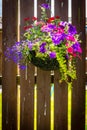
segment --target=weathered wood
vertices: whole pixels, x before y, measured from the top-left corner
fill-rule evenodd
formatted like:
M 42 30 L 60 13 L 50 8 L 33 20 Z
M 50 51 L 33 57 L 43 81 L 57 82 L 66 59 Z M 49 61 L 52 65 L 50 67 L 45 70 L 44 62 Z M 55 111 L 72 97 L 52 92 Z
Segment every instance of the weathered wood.
M 60 77 L 60 75 L 58 71 L 55 71 L 54 80 L 54 129 L 57 130 L 67 130 L 68 128 L 68 95 L 67 86 L 65 82 L 61 83 L 62 84 L 59 83 Z
M 10 46 L 14 44 L 17 39 L 17 16 L 18 0 L 12 0 L 12 1 L 10 0 L 6 1 L 8 0 L 3 0 L 3 29 L 2 33 L 3 39 L 2 43 L 3 41 L 2 47 L 3 45 L 3 63 L 2 67 L 3 65 L 2 76 L 3 76 L 2 83 L 2 87 L 3 85 L 2 90 L 3 90 L 2 93 L 2 130 L 17 130 L 17 94 L 16 90 L 17 92 L 16 83 L 16 65 L 11 61 L 7 61 L 4 55 L 4 53 L 6 49 L 7 46 Z
M 72 3 L 72 21 L 73 25 L 75 25 L 80 33 L 81 35 L 82 45 L 83 55 L 82 53 L 82 58 L 81 62 L 79 59 L 77 62 L 77 80 L 74 82 L 72 90 L 72 116 L 71 129 L 74 130 L 85 130 L 85 49 L 86 43 L 85 38 L 86 40 L 85 35 L 85 0 L 81 1 L 83 0 L 73 0 Z
M 68 112 L 68 88 L 66 83 L 64 82 L 60 84 L 59 83 L 60 75 L 58 71 L 55 71 L 54 76 L 54 129 L 57 130 L 67 130 L 68 128 L 68 116 L 67 118 Z M 59 15 L 61 19 L 65 21 L 66 20 L 67 22 L 68 16 L 68 0 L 64 0 L 60 1 L 61 0 L 57 0 L 56 2 L 55 0 L 55 14 L 56 16 Z
M 17 130 L 17 100 L 16 75 L 16 65 L 11 61 L 9 62 L 5 59 L 4 52 L 7 46 L 9 46 L 13 45 L 17 38 L 17 14 L 18 0 L 3 0 L 3 54 L 3 64 L 2 77 L 3 75 L 2 84 L 3 88 L 2 99 L 2 130 Z M 86 47 L 85 40 L 86 42 L 85 33 L 85 0 L 72 0 L 72 22 L 74 26 L 75 24 L 77 28 L 81 35 L 82 43 L 82 48 L 83 52 L 81 62 L 79 59 L 77 62 L 77 80 L 73 82 L 72 95 L 72 116 L 71 129 L 74 130 L 85 130 L 85 77 L 85 45 Z M 33 65 L 29 64 L 27 70 L 21 70 L 20 75 L 21 95 L 20 100 L 21 98 L 20 109 L 20 130 L 33 130 L 34 128 L 34 90 L 35 80 L 34 71 L 35 67 Z M 50 130 L 50 119 L 50 97 L 51 81 L 50 70 L 49 72 L 41 70 L 38 67 L 37 72 L 37 76 L 36 80 L 37 86 L 37 130 Z M 68 89 L 66 83 L 59 84 L 60 75 L 58 71 L 54 71 L 54 106 L 54 130 L 67 130 L 68 128 L 68 119 L 67 115 L 68 109 Z M 34 15 L 34 1 L 26 0 L 21 0 L 20 3 L 21 25 L 20 23 L 21 29 L 21 33 L 23 32 L 24 20 L 25 17 L 30 17 L 30 20 Z M 61 19 L 67 21 L 68 17 L 68 0 L 55 0 L 55 16 L 59 15 Z M 46 2 L 46 0 L 38 0 L 37 2 L 38 10 L 37 14 L 39 18 L 41 14 L 39 5 Z
M 33 130 L 34 128 L 34 67 L 33 65 L 29 65 L 28 67 L 27 80 L 26 78 L 26 74 L 24 70 L 22 71 L 21 69 L 21 79 L 20 77 L 21 91 L 20 89 L 21 93 L 21 104 L 20 108 L 21 106 L 20 121 L 20 130 L 25 130 L 23 129 L 29 130 Z
M 37 130 L 50 130 L 50 84 L 51 80 L 50 76 L 50 72 L 48 72 L 38 69 L 37 72 Z M 44 0 L 38 0 L 37 3 L 37 7 L 38 5 L 37 10 L 38 8 L 37 15 L 39 19 L 41 15 L 41 11 L 40 6 L 42 3 L 46 3 L 46 1 Z
M 55 13 L 58 17 L 59 15 L 62 21 L 63 20 L 67 21 L 68 17 L 68 0 L 55 0 Z
M 37 119 L 37 130 L 50 130 L 50 87 L 51 89 L 50 85 L 51 87 L 50 80 L 50 71 L 46 72 L 48 71 L 44 71 L 39 69 L 37 71 L 37 114 L 38 112 Z
M 33 130 L 34 128 L 34 66 L 30 64 L 27 68 L 27 73 L 26 75 L 26 70 L 23 71 L 22 69 L 20 73 L 20 77 L 21 93 L 21 107 L 20 105 L 21 110 L 19 111 L 21 111 L 20 120 L 20 130 Z M 30 20 L 34 15 L 34 1 L 27 0 L 25 1 L 26 0 L 21 0 L 20 6 L 20 10 L 21 26 L 21 33 L 22 35 L 24 24 L 24 18 L 29 17 L 30 17 Z

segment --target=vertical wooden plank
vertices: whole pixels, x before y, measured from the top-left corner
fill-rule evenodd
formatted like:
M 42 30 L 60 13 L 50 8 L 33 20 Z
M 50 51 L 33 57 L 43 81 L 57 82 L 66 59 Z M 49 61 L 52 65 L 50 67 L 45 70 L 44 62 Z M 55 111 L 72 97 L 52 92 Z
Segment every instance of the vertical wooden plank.
M 50 130 L 50 71 L 45 71 L 38 69 L 37 72 L 37 114 L 38 112 L 37 119 L 37 130 Z
M 6 60 L 5 56 L 4 55 L 5 50 L 7 46 L 10 46 L 14 44 L 17 39 L 17 15 L 18 11 L 17 13 L 18 7 L 18 0 L 12 0 L 12 1 L 10 0 L 6 1 L 8 0 L 3 0 L 3 30 L 2 34 L 3 38 L 3 45 L 2 43 L 3 49 L 3 63 L 2 67 L 3 65 L 2 75 L 3 79 L 2 80 L 2 130 L 17 130 L 17 101 L 16 78 L 16 66 L 11 60 L 10 62 Z
M 66 20 L 67 22 L 68 18 L 68 0 L 56 0 L 55 3 L 55 14 L 59 16 L 60 16 L 61 20 Z
M 21 110 L 20 121 L 20 130 L 33 130 L 34 128 L 34 66 L 30 64 L 29 64 L 27 68 L 27 74 L 25 69 L 24 72 L 22 69 L 20 73 L 20 77 L 21 93 L 21 105 L 20 110 L 21 108 L 20 112 Z M 20 3 L 20 14 L 21 18 L 20 16 L 21 20 L 21 33 L 23 32 L 24 20 L 25 17 L 31 17 L 29 18 L 33 17 L 34 13 L 34 1 L 27 0 L 25 1 L 26 0 L 21 0 Z
M 72 116 L 71 129 L 74 130 L 85 130 L 85 55 L 86 45 L 85 30 L 85 0 L 81 1 L 83 0 L 73 0 L 72 3 L 72 22 L 77 28 L 81 35 L 82 45 L 83 55 L 82 53 L 82 58 L 81 62 L 79 59 L 77 62 L 77 80 L 74 82 L 72 90 Z
M 29 130 L 33 130 L 34 128 L 34 67 L 33 65 L 29 65 L 28 68 L 27 79 L 25 78 L 26 76 L 25 71 L 22 71 L 21 69 L 21 77 L 20 81 L 21 85 L 21 103 L 20 110 L 21 108 L 20 119 L 20 130 L 25 130 L 23 129 Z
M 67 86 L 65 82 L 61 83 L 62 84 L 59 83 L 60 75 L 58 71 L 55 71 L 54 80 L 54 129 L 57 130 L 67 130 L 68 128 L 67 124 L 68 126 L 68 118 L 67 120 L 68 116 L 67 117 L 68 114 L 68 93 Z
M 51 83 L 50 76 L 50 71 L 46 71 L 40 70 L 38 67 L 37 74 L 37 130 L 50 130 L 50 81 Z M 41 12 L 40 5 L 47 2 L 45 1 L 47 0 L 38 0 L 37 3 L 38 8 L 36 9 L 38 9 L 37 14 L 38 18 L 40 18 L 41 14 Z
M 67 120 L 68 116 L 67 118 L 68 112 L 68 87 L 66 83 L 64 82 L 60 84 L 59 83 L 60 75 L 58 71 L 55 71 L 54 74 L 54 129 L 57 130 L 67 130 L 68 128 L 68 118 Z M 61 19 L 65 21 L 66 20 L 67 22 L 68 16 L 68 0 L 61 0 L 63 1 L 58 0 L 56 1 L 55 2 L 55 15 L 59 15 Z

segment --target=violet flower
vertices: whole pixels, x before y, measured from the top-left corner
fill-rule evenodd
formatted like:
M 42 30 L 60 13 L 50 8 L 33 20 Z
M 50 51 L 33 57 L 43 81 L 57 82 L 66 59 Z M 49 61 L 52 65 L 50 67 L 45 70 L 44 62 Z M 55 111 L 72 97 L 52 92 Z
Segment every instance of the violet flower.
M 28 46 L 30 50 L 32 50 L 33 44 L 31 41 L 28 41 Z
M 60 42 L 63 42 L 66 37 L 66 34 L 62 33 L 63 34 L 57 33 L 59 34 L 55 34 L 53 35 L 52 33 L 52 40 L 55 45 L 58 45 L 62 43 Z
M 41 44 L 40 47 L 40 52 L 45 53 L 46 51 L 46 47 L 45 49 L 46 43 L 47 42 L 45 42 Z
M 67 25 L 69 26 L 68 33 L 71 35 L 73 35 L 77 33 L 76 28 L 77 27 L 70 25 L 72 24 Z
M 73 47 L 72 45 L 74 52 L 76 52 L 82 53 L 82 50 L 80 46 L 79 42 L 75 42 L 77 43 L 73 44 Z
M 60 26 L 62 27 L 60 28 L 64 28 L 68 23 L 65 21 L 61 21 L 59 25 Z
M 51 60 L 52 59 L 56 58 L 56 53 L 54 52 L 50 52 L 49 57 L 50 55 Z
M 50 8 L 49 4 L 44 3 L 40 6 L 46 9 L 49 9 Z
M 46 24 L 48 25 L 44 25 L 41 29 L 42 32 L 52 32 L 56 27 L 56 25 L 52 24 Z

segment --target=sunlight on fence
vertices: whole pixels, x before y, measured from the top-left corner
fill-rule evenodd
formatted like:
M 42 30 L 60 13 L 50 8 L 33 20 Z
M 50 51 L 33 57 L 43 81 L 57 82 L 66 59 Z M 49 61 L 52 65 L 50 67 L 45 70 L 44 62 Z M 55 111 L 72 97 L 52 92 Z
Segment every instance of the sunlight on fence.
M 51 94 L 50 92 L 51 96 L 51 103 L 50 101 L 51 112 L 50 110 L 51 118 L 50 122 L 51 124 L 51 130 L 54 130 L 54 87 L 52 84 L 51 89 Z M 37 130 L 37 86 L 35 86 L 34 91 L 34 130 Z M 68 130 L 71 130 L 71 95 L 72 93 L 70 87 L 68 90 Z M 17 93 L 17 114 L 18 116 L 17 115 L 18 130 L 20 130 L 20 86 L 18 86 Z M 2 130 L 2 92 L 0 92 L 0 130 Z M 86 114 L 85 119 L 85 130 L 87 130 L 87 90 L 85 91 L 86 95 L 86 97 L 85 95 L 86 99 L 85 103 L 86 101 L 85 108 L 85 116 Z
M 70 88 L 68 88 L 68 130 L 71 130 L 71 96 L 72 92 Z
M 54 130 L 54 86 L 52 84 L 51 89 L 51 104 L 50 102 L 51 106 L 51 112 L 50 110 L 51 116 L 51 130 Z
M 85 101 L 85 130 L 87 130 L 87 90 L 86 88 L 85 96 L 86 100 Z
M 18 84 L 17 91 L 17 118 L 18 130 L 20 130 L 20 86 Z
M 35 84 L 34 93 L 34 130 L 37 130 L 37 86 Z
M 50 109 L 51 109 L 50 113 L 51 117 L 50 121 L 51 127 L 50 125 L 51 129 L 52 130 L 54 130 L 54 86 L 52 84 L 51 88 L 50 97 L 51 95 L 50 102 Z M 35 84 L 34 93 L 34 130 L 37 130 L 37 86 Z
M 50 99 L 51 103 L 50 101 L 51 112 L 50 110 L 51 118 L 50 122 L 51 124 L 51 130 L 54 130 L 54 87 L 52 84 L 51 89 L 51 94 L 50 92 L 51 97 L 51 101 Z M 34 93 L 34 130 L 37 130 L 37 87 L 35 84 Z M 72 92 L 70 88 L 68 90 L 68 130 L 71 130 L 71 96 Z M 18 114 L 17 112 L 18 116 L 17 118 L 18 120 L 18 130 L 20 130 L 20 88 L 18 85 L 18 96 L 17 101 L 18 107 L 17 105 Z M 85 130 L 87 130 L 87 89 L 86 91 L 86 101 L 85 110 L 86 114 L 84 115 L 86 115 L 85 118 Z M 1 107 L 2 109 L 2 102 L 0 105 L 0 129 L 2 129 L 2 125 L 1 127 L 2 119 L 1 121 L 2 116 L 1 111 L 2 111 Z M 2 96 L 0 93 L 0 103 L 2 99 Z

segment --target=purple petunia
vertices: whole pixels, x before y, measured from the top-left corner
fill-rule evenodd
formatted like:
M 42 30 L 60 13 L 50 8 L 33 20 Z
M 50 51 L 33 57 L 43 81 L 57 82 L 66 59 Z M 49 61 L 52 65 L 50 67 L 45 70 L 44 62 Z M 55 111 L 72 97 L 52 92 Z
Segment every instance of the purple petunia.
M 56 27 L 56 25 L 52 24 L 48 24 L 48 28 L 53 29 L 57 28 Z
M 52 59 L 56 58 L 56 53 L 54 52 L 50 52 L 49 57 L 50 55 L 51 60 Z
M 60 42 L 63 42 L 66 37 L 66 34 L 64 33 L 60 34 L 62 33 L 60 33 L 52 35 L 52 40 L 55 45 L 58 45 L 62 43 Z
M 46 47 L 45 49 L 46 43 L 47 42 L 45 42 L 41 44 L 40 47 L 40 52 L 45 53 L 46 51 Z
M 62 27 L 60 28 L 63 28 L 67 25 L 69 24 L 65 21 L 61 21 L 59 25 Z
M 73 44 L 73 47 L 72 45 L 74 52 L 76 52 L 82 53 L 82 50 L 80 46 L 79 42 L 75 42 L 77 43 Z
M 42 33 L 43 32 L 51 32 L 56 29 L 56 25 L 52 24 L 48 24 L 44 26 L 41 28 Z
M 49 9 L 50 8 L 49 4 L 44 3 L 40 6 L 46 9 Z
M 72 24 L 67 25 L 69 26 L 68 33 L 71 35 L 73 35 L 77 33 L 76 28 L 77 27 L 70 25 Z

